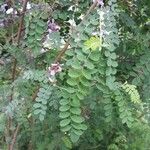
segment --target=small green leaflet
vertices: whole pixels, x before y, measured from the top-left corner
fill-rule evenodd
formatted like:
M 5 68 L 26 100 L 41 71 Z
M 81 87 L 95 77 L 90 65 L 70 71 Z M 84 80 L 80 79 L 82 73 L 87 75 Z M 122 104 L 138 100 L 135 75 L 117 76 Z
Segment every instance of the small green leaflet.
M 84 43 L 84 44 L 87 48 L 93 50 L 91 51 L 95 51 L 97 48 L 101 47 L 101 44 L 102 42 L 100 38 L 96 36 L 93 36 L 85 42 Z
M 72 144 L 70 140 L 67 136 L 62 137 L 62 140 L 67 148 L 72 149 Z

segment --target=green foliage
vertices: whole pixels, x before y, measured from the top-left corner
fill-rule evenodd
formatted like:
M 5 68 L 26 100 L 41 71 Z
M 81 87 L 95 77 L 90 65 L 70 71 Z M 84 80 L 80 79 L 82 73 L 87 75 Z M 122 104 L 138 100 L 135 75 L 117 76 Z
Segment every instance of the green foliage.
M 44 119 L 44 117 L 46 114 L 48 99 L 50 98 L 52 90 L 50 86 L 46 85 L 42 85 L 39 89 L 39 93 L 38 91 L 37 96 L 35 100 L 36 102 L 33 106 L 34 110 L 34 114 L 39 116 L 40 121 L 43 121 Z
M 119 114 L 120 120 L 121 118 L 123 125 L 125 123 L 130 128 L 132 125 L 134 121 L 133 114 L 132 116 L 132 111 L 128 104 L 128 102 L 124 99 L 123 94 L 123 93 L 116 91 L 115 94 L 115 99 L 117 102 Z
M 117 45 L 119 45 L 119 41 L 120 42 L 117 28 L 116 21 L 116 16 L 117 18 L 119 14 L 118 11 L 118 6 L 117 4 L 113 4 L 113 1 L 110 1 L 109 5 L 106 9 L 106 11 L 104 8 L 104 12 L 103 19 L 104 17 L 103 23 L 105 27 L 104 30 L 106 32 L 104 36 L 104 40 L 103 44 L 105 48 L 106 46 L 105 54 L 107 61 L 106 78 L 106 85 L 112 90 L 117 88 L 116 85 L 115 80 L 115 75 L 117 72 L 116 68 L 118 65 L 117 60 L 117 56 L 115 52 L 116 46 Z
M 87 45 L 87 48 L 91 48 L 93 51 L 97 49 L 99 46 L 100 48 L 101 43 L 100 39 L 97 37 L 92 37 L 84 43 L 86 47 Z
M 42 44 L 43 34 L 45 33 L 46 27 L 46 22 L 42 21 L 47 18 L 45 13 L 42 13 L 38 11 L 33 11 L 33 12 L 27 15 L 25 19 L 25 36 L 26 46 L 28 47 L 27 51 L 32 55 L 35 57 L 40 54 L 40 50 L 42 49 Z
M 22 79 L 28 80 L 32 80 L 37 81 L 41 83 L 46 83 L 50 80 L 48 80 L 48 76 L 46 75 L 46 71 L 42 70 L 43 71 L 39 70 L 27 70 L 29 71 L 25 71 L 23 75 Z
M 123 84 L 122 87 L 125 91 L 126 92 L 130 95 L 131 101 L 134 103 L 141 103 L 140 96 L 137 90 L 135 85 L 131 85 L 126 82 L 126 83 Z
M 95 6 L 90 7 L 92 0 L 70 1 L 63 0 L 55 1 L 34 1 L 27 3 L 31 5 L 31 9 L 27 9 L 25 13 L 22 11 L 20 2 L 13 4 L 14 9 L 18 9 L 21 14 L 7 14 L 0 6 L 0 110 L 0 149 L 9 149 L 10 145 L 14 144 L 13 149 L 20 150 L 32 149 L 43 150 L 66 150 L 70 149 L 83 150 L 93 149 L 112 150 L 144 150 L 150 147 L 150 69 L 150 63 L 149 42 L 150 38 L 149 25 L 149 13 L 148 0 L 140 1 L 124 1 L 108 0 L 104 2 L 104 6 L 99 6 L 100 2 Z M 22 16 L 24 18 L 22 28 L 19 28 L 21 21 Z M 12 7 L 11 3 L 8 7 Z M 1 6 L 4 3 L 0 2 Z

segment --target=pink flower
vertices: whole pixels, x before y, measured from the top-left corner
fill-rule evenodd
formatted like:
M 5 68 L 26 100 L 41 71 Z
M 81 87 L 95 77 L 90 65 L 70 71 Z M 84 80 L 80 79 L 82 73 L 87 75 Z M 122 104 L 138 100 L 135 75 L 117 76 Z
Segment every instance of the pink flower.
M 60 30 L 60 26 L 55 23 L 54 20 L 50 21 L 52 20 L 48 20 L 47 25 L 48 23 L 48 32 L 50 33 L 55 32 Z
M 49 74 L 53 76 L 55 76 L 55 74 L 62 71 L 61 65 L 58 63 L 54 64 L 52 64 L 51 67 L 48 68 Z
M 100 5 L 101 7 L 104 6 L 104 4 L 103 0 L 93 0 L 93 3 L 97 2 L 99 6 Z
M 49 66 L 48 69 L 48 74 L 50 82 L 55 82 L 56 81 L 55 78 L 56 73 L 58 73 L 62 71 L 62 66 L 61 68 L 62 64 L 57 63 L 55 64 L 51 64 L 50 68 Z

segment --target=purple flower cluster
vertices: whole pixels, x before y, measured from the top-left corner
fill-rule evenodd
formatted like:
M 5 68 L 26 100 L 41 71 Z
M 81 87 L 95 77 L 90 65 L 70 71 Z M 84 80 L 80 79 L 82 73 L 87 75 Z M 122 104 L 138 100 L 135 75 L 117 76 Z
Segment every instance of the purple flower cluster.
M 50 82 L 53 83 L 54 86 L 56 82 L 57 81 L 55 75 L 60 72 L 62 71 L 62 64 L 56 63 L 52 64 L 50 64 L 52 65 L 48 67 L 48 77 Z M 48 20 L 47 22 L 48 28 L 48 35 L 47 33 L 46 38 L 43 44 L 46 46 L 47 44 L 48 46 L 50 41 L 48 40 L 50 39 L 49 34 L 53 33 L 54 32 L 58 32 L 60 30 L 60 26 L 56 23 L 55 22 L 53 18 L 52 20 Z M 41 54 L 42 53 L 46 52 L 44 48 L 42 48 L 41 50 Z
M 50 40 L 50 36 L 49 35 L 54 32 L 58 32 L 60 30 L 60 26 L 56 23 L 55 22 L 53 18 L 52 20 L 48 20 L 47 22 L 47 26 L 48 34 L 47 34 L 44 42 L 43 43 L 44 47 L 49 47 L 51 45 Z M 41 51 L 41 53 L 43 53 L 47 51 L 46 49 L 42 48 Z
M 0 8 L 0 12 L 7 14 L 11 14 L 16 15 L 17 13 L 17 11 L 13 8 L 9 8 L 7 4 L 5 4 L 5 3 L 1 5 Z
M 103 0 L 93 0 L 93 3 L 97 2 L 99 6 L 103 7 L 104 5 L 104 4 Z
M 15 10 L 13 7 L 8 8 L 10 7 L 5 3 L 1 5 L 0 8 L 0 12 L 2 12 L 8 15 L 10 14 L 15 15 L 17 14 L 16 8 Z M 26 9 L 28 10 L 32 8 L 30 7 L 32 7 L 30 3 L 28 1 Z M 23 7 L 22 9 L 22 5 L 23 1 L 20 1 L 19 5 L 20 3 L 20 7 L 19 10 L 22 11 Z
M 3 4 L 2 6 L 1 4 L 0 11 L 4 13 L 8 10 L 8 5 L 7 4 Z
M 60 26 L 55 23 L 53 18 L 52 20 L 48 20 L 47 25 L 48 23 L 48 31 L 49 33 L 56 32 L 60 30 Z
M 61 68 L 62 64 L 56 63 L 55 64 L 51 64 L 50 68 L 49 66 L 48 69 L 48 77 L 50 81 L 50 82 L 54 83 L 56 80 L 55 79 L 55 75 L 60 72 L 62 71 L 62 66 Z
M 6 15 L 11 14 L 13 15 L 13 19 L 8 17 L 7 19 L 7 17 L 3 17 L 3 19 L 0 19 L 0 27 L 2 27 L 2 28 L 9 25 L 10 24 L 11 24 L 14 18 L 18 16 L 16 16 L 17 11 L 12 8 L 8 8 L 10 7 L 5 3 L 1 5 L 0 6 L 0 14 Z
M 62 71 L 61 65 L 58 63 L 54 64 L 50 64 L 52 65 L 48 68 L 48 72 L 50 76 L 55 76 L 55 74 Z

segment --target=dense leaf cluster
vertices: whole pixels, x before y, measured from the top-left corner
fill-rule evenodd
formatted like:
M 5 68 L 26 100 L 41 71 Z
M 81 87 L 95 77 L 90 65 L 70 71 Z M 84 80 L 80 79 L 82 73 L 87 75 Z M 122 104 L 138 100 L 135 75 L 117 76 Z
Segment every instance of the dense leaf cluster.
M 29 2 L 27 0 L 16 2 L 10 0 L 6 2 L 0 1 L 0 149 L 33 150 L 65 150 L 69 149 L 82 150 L 94 149 L 113 150 L 147 150 L 150 146 L 150 50 L 150 37 L 149 0 L 137 1 L 98 0 L 92 1 L 83 0 L 79 1 L 67 0 L 52 1 L 35 1 Z

